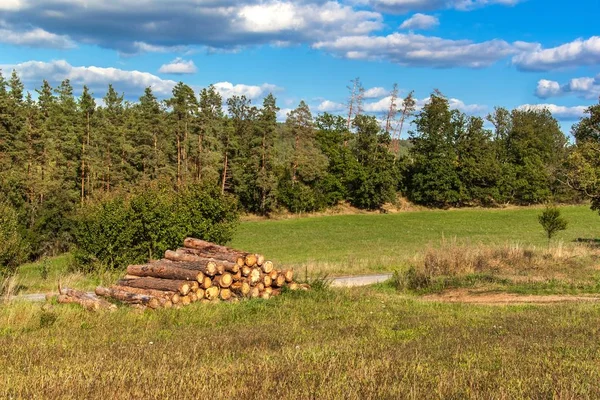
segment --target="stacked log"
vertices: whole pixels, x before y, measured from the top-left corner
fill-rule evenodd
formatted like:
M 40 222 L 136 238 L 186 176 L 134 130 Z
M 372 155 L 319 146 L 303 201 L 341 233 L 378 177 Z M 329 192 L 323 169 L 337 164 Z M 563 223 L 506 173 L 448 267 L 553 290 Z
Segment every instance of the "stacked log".
M 187 238 L 184 242 L 184 246 L 175 250 L 166 250 L 164 259 L 141 265 L 130 265 L 125 276 L 110 288 L 100 287 L 96 289 L 96 296 L 114 299 L 127 304 L 154 309 L 161 308 L 180 307 L 196 302 L 238 301 L 244 299 L 259 298 L 266 299 L 280 295 L 284 287 L 294 290 L 309 290 L 308 285 L 301 285 L 294 282 L 294 273 L 292 269 L 279 270 L 275 268 L 274 264 L 262 255 L 242 251 L 194 238 Z

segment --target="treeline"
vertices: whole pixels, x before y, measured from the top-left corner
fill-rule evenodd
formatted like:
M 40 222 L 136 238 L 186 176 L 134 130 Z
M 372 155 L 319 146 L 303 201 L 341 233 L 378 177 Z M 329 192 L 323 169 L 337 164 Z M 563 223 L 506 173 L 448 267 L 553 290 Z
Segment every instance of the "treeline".
M 45 80 L 34 96 L 26 91 L 15 71 L 9 78 L 0 77 L 0 202 L 16 211 L 22 231 L 35 255 L 65 251 L 72 241 L 72 216 L 79 208 L 113 195 L 135 192 L 147 187 L 167 187 L 176 192 L 190 185 L 214 186 L 220 194 L 235 196 L 242 211 L 264 215 L 283 209 L 296 213 L 323 209 L 345 201 L 359 208 L 376 209 L 402 195 L 419 204 L 436 207 L 539 203 L 552 199 L 571 201 L 577 196 L 559 181 L 572 147 L 549 111 L 497 109 L 488 117 L 495 129 L 486 130 L 483 118 L 469 116 L 450 108 L 447 98 L 435 91 L 430 100 L 416 115 L 412 92 L 406 99 L 397 99 L 397 88 L 392 93 L 392 103 L 383 128 L 377 119 L 362 112 L 362 87 L 358 79 L 353 81 L 347 116 L 338 116 L 325 113 L 315 117 L 304 101 L 290 112 L 284 124 L 277 121 L 278 106 L 272 93 L 258 106 L 242 95 L 224 100 L 212 85 L 198 93 L 183 83 L 177 84 L 170 98 L 160 102 L 149 87 L 137 102 L 129 102 L 110 85 L 99 106 L 86 86 L 77 98 L 68 79 L 54 89 Z M 398 139 L 402 130 L 414 116 L 408 141 Z

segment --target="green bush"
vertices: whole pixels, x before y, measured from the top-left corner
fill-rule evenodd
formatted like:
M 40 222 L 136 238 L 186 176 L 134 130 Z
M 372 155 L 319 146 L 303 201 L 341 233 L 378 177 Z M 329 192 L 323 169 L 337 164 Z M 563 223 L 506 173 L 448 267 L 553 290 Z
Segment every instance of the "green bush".
M 181 246 L 184 238 L 188 236 L 196 237 L 222 244 L 231 239 L 238 220 L 237 204 L 232 198 L 220 194 L 217 189 L 197 186 L 191 186 L 179 192 L 161 189 L 149 189 L 126 197 L 122 195 L 82 208 L 75 218 L 74 240 L 77 247 L 75 255 L 78 266 L 89 271 L 101 268 L 117 269 L 133 263 L 141 263 L 154 258 L 160 258 L 165 250 Z
M 15 209 L 4 203 L 0 203 L 0 277 L 7 276 L 13 273 L 18 265 L 26 259 L 27 253 L 27 248 L 21 236 L 18 223 L 19 219 L 18 215 Z

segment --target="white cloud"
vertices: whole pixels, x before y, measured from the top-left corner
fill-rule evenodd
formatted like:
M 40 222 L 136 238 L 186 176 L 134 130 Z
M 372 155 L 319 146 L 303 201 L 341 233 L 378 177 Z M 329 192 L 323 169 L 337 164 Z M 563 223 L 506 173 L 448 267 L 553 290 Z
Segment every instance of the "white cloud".
M 287 120 L 288 114 L 292 112 L 294 110 L 291 108 L 281 108 L 277 113 L 277 121 L 280 122 L 284 122 Z
M 369 4 L 377 10 L 389 13 L 401 14 L 405 14 L 409 12 L 422 11 L 430 11 L 448 9 L 454 9 L 463 11 L 467 11 L 492 5 L 497 5 L 512 6 L 524 0 L 366 0 L 360 1 L 354 3 Z
M 25 31 L 16 31 L 16 30 L 0 28 L 0 43 L 4 43 L 14 45 L 32 47 L 41 47 L 61 49 L 67 49 L 76 47 L 75 43 L 66 35 L 59 35 L 37 28 Z
M 519 53 L 513 57 L 513 63 L 520 69 L 534 71 L 546 71 L 556 69 L 586 65 L 595 65 L 600 64 L 600 36 L 593 36 L 586 40 L 580 38 L 573 41 L 554 48 L 543 49 L 541 45 L 537 44 L 533 49 Z
M 67 35 L 75 41 L 119 50 L 123 54 L 133 54 L 146 51 L 164 51 L 170 49 L 199 46 L 211 49 L 229 49 L 260 44 L 287 45 L 310 43 L 320 38 L 364 34 L 383 28 L 383 16 L 378 12 L 353 7 L 340 1 L 314 0 L 299 1 L 283 0 L 222 0 L 200 1 L 178 0 L 133 0 L 126 2 L 119 2 L 99 0 L 8 0 L 4 0 L 1 7 L 3 19 L 23 31 L 27 27 L 39 28 L 57 35 Z
M 259 86 L 254 85 L 236 84 L 235 85 L 229 82 L 219 82 L 214 84 L 212 84 L 225 100 L 235 95 L 240 96 L 245 96 L 250 99 L 254 99 L 262 97 L 272 92 L 280 90 L 280 88 L 275 85 L 266 83 Z
M 473 104 L 466 104 L 461 100 L 453 98 L 448 99 L 449 105 L 451 109 L 456 109 L 466 114 L 471 115 L 482 115 L 487 113 L 488 109 L 487 105 Z
M 181 58 L 177 58 L 167 64 L 162 65 L 159 70 L 160 73 L 169 74 L 193 74 L 197 72 L 197 68 L 192 60 L 186 61 Z
M 586 106 L 572 106 L 574 107 L 561 106 L 553 104 L 526 104 L 518 107 L 518 109 L 523 110 L 542 110 L 547 109 L 552 113 L 554 117 L 560 120 L 565 120 L 570 121 L 577 120 L 584 115 L 585 111 L 588 107 Z
M 54 85 L 68 78 L 74 86 L 79 87 L 87 84 L 93 91 L 105 91 L 109 83 L 114 85 L 116 90 L 123 91 L 128 95 L 140 95 L 145 87 L 151 87 L 156 94 L 163 96 L 169 95 L 176 82 L 171 80 L 164 80 L 150 73 L 133 70 L 123 70 L 115 68 L 107 68 L 92 66 L 73 66 L 63 59 L 49 62 L 32 61 L 11 65 L 1 65 L 0 68 L 4 70 L 16 70 L 28 88 L 38 87 L 44 78 Z
M 405 21 L 400 25 L 400 29 L 417 30 L 424 30 L 431 29 L 435 27 L 439 26 L 439 20 L 437 17 L 425 14 L 417 13 Z
M 385 88 L 381 87 L 372 87 L 374 88 L 367 89 L 364 93 L 364 98 L 368 99 L 373 98 L 379 98 L 388 95 L 388 91 Z
M 474 43 L 468 40 L 452 40 L 409 33 L 394 33 L 387 36 L 351 36 L 314 43 L 313 47 L 350 59 L 373 60 L 385 60 L 405 66 L 422 66 L 442 68 L 461 67 L 479 68 L 488 66 L 505 57 L 516 52 L 516 47 L 502 40 L 494 40 L 478 43 Z
M 335 102 L 328 100 L 324 100 L 317 106 L 317 110 L 320 112 L 338 112 L 344 110 L 346 107 L 346 105 L 342 103 Z
M 536 95 L 541 98 L 547 98 L 565 95 L 569 94 L 573 94 L 579 97 L 587 99 L 594 99 L 600 97 L 600 74 L 595 77 L 582 77 L 571 79 L 568 83 L 561 85 L 559 82 L 542 79 L 538 83 L 536 91 Z

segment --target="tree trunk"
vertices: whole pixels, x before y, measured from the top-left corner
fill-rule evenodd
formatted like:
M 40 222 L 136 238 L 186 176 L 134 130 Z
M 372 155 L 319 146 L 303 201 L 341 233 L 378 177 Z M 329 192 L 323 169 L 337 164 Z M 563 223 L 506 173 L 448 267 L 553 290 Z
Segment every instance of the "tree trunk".
M 250 293 L 251 289 L 251 286 L 246 282 L 242 281 L 238 281 L 233 283 L 230 288 L 232 292 L 239 296 L 246 296 Z
M 75 303 L 80 305 L 87 310 L 94 311 L 101 309 L 112 309 L 116 308 L 116 306 L 106 301 L 86 292 L 81 291 L 73 289 L 65 288 L 61 288 L 59 285 L 59 291 L 58 302 L 62 304 Z
M 98 296 L 109 297 L 113 298 L 120 301 L 131 304 L 138 304 L 146 306 L 155 309 L 160 307 L 160 303 L 159 299 L 153 296 L 149 296 L 140 294 L 131 293 L 131 292 L 107 288 L 100 286 L 96 288 L 95 292 Z
M 165 253 L 165 258 L 168 260 L 178 262 L 178 267 L 188 269 L 194 270 L 201 271 L 206 275 L 210 276 L 214 276 L 217 272 L 217 265 L 215 261 L 206 259 L 192 254 L 184 254 L 168 250 Z
M 125 291 L 130 292 L 134 294 L 139 294 L 148 296 L 152 296 L 158 298 L 164 298 L 168 299 L 172 301 L 174 296 L 180 296 L 175 292 L 169 291 L 165 291 L 149 289 L 145 289 L 137 288 L 127 286 L 111 285 L 110 289 L 121 291 Z
M 228 157 L 227 150 L 225 150 L 224 160 L 224 164 L 222 178 L 221 194 L 224 194 L 226 185 L 226 181 L 228 162 Z
M 182 280 L 188 280 L 202 282 L 204 276 L 203 272 L 164 264 L 151 264 L 149 265 L 131 265 L 127 267 L 127 274 L 142 277 L 151 277 L 167 279 Z
M 232 297 L 232 293 L 230 289 L 224 288 L 220 290 L 220 296 L 219 296 L 222 300 L 227 301 L 231 299 Z
M 159 279 L 161 278 L 143 277 L 145 278 L 131 279 L 121 279 L 118 284 L 122 286 L 126 286 L 144 289 L 152 289 L 166 291 L 178 292 L 184 296 L 188 294 L 191 288 L 190 282 L 181 280 Z
M 245 264 L 245 253 L 222 253 L 214 251 L 207 251 L 195 249 L 187 248 L 177 248 L 176 253 L 183 255 L 190 255 L 195 257 L 194 260 L 201 261 L 213 261 L 218 264 L 221 263 L 228 264 L 238 264 L 239 268 Z
M 227 273 L 224 274 L 215 276 L 213 280 L 213 284 L 217 285 L 222 288 L 226 288 L 230 287 L 233 282 L 233 278 L 231 274 Z

